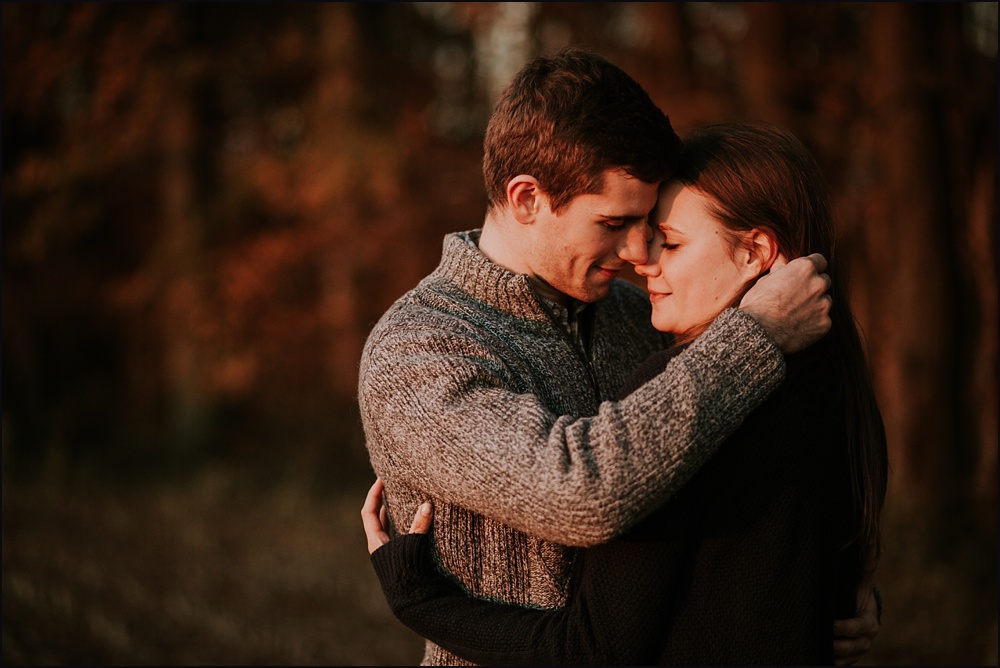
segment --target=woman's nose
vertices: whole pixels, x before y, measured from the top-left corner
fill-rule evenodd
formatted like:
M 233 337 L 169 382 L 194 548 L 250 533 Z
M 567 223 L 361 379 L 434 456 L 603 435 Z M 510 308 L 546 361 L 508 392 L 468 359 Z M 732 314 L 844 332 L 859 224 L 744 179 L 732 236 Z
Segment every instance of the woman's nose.
M 658 262 L 654 261 L 653 254 L 651 251 L 648 255 L 648 260 L 644 263 L 635 265 L 634 269 L 636 274 L 643 277 L 659 276 L 660 270 Z

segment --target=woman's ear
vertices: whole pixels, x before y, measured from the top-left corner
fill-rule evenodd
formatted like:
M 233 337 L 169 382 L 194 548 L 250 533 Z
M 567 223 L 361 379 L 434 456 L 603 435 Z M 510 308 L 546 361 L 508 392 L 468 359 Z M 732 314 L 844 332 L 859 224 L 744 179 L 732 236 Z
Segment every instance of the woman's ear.
M 526 175 L 517 175 L 508 182 L 506 191 L 509 208 L 515 219 L 522 224 L 532 224 L 547 201 L 538 181 L 534 177 Z
M 742 255 L 745 273 L 749 279 L 757 278 L 770 270 L 780 253 L 776 239 L 771 235 L 761 230 L 753 229 L 747 233 L 744 239 L 745 254 Z

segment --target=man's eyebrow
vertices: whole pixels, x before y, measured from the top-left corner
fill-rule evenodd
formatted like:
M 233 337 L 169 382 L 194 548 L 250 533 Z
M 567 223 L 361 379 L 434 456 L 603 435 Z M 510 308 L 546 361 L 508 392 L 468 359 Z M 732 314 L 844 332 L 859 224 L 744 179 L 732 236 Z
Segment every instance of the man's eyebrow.
M 625 223 L 645 221 L 649 219 L 649 215 L 647 214 L 638 215 L 634 214 L 599 214 L 600 219 L 620 221 Z

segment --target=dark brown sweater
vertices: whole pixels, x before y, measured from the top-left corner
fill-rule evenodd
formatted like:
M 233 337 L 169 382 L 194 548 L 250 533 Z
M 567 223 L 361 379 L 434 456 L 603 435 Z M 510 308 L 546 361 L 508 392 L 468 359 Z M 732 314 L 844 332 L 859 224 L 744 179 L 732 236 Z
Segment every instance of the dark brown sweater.
M 832 664 L 832 620 L 852 616 L 861 565 L 833 548 L 849 523 L 849 476 L 843 432 L 843 411 L 834 398 L 835 372 L 824 343 L 788 359 L 788 380 L 730 437 L 711 461 L 669 502 L 621 538 L 581 552 L 567 607 L 557 610 L 535 610 L 474 599 L 435 569 L 423 536 L 403 536 L 373 553 L 372 560 L 395 615 L 414 631 L 463 658 L 482 664 L 671 665 L 815 665 Z M 661 371 L 676 351 L 666 351 L 647 360 L 624 390 L 630 392 Z

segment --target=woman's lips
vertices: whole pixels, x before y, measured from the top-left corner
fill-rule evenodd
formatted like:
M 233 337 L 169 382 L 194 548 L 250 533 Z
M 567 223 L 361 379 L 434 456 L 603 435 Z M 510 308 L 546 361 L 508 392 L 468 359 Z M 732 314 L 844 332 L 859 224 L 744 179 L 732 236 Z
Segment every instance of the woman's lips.
M 651 302 L 656 302 L 661 300 L 667 297 L 671 293 L 665 293 L 650 291 L 649 296 Z

